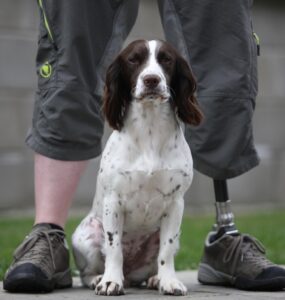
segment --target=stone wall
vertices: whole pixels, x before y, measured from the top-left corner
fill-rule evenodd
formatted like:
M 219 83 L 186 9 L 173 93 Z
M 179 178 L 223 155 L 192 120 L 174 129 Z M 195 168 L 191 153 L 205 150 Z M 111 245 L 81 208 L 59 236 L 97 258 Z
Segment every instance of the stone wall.
M 36 53 L 38 17 L 36 1 L 30 0 L 1 0 L 0 5 L 0 149 L 0 215 L 12 209 L 22 210 L 33 206 L 33 173 L 32 152 L 24 145 L 24 139 L 31 122 L 34 90 L 36 81 L 34 58 Z M 285 99 L 285 40 L 283 31 L 285 24 L 285 10 L 271 10 L 256 7 L 254 11 L 254 19 L 255 29 L 260 36 L 262 44 L 262 55 L 259 59 L 260 92 L 258 97 L 254 122 L 255 139 L 262 161 L 260 166 L 238 178 L 229 181 L 229 190 L 236 210 L 247 210 L 285 208 L 285 187 L 284 183 L 285 173 L 285 136 L 284 131 Z M 128 41 L 138 38 L 164 38 L 155 1 L 143 0 L 141 4 L 139 17 Z M 187 195 L 187 207 L 189 211 L 196 212 L 213 211 L 214 195 L 211 179 L 197 173 L 192 186 Z M 94 159 L 90 165 L 80 184 L 73 207 L 74 210 L 90 207 L 95 186 L 98 159 Z M 105 141 L 110 130 L 106 129 Z

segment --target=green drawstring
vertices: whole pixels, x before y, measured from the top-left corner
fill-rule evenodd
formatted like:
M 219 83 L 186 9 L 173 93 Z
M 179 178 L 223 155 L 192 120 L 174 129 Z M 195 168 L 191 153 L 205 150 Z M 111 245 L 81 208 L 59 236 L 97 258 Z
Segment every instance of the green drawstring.
M 38 0 L 38 2 L 43 14 L 44 22 L 46 29 L 50 38 L 52 42 L 53 44 L 54 42 L 54 40 L 52 32 L 51 33 L 51 28 L 50 28 L 48 20 L 44 9 L 42 0 Z

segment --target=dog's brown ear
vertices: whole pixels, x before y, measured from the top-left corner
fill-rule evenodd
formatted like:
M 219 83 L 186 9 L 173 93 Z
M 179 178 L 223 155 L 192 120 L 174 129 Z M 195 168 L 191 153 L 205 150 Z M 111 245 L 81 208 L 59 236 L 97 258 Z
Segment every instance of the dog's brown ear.
M 196 86 L 196 81 L 190 68 L 188 64 L 185 59 L 178 55 L 176 62 L 175 70 L 172 79 L 171 83 L 172 97 L 174 105 L 177 110 L 178 117 L 185 123 L 196 126 L 200 124 L 203 118 L 203 115 L 199 107 L 198 101 L 195 96 Z
M 119 55 L 110 66 L 107 70 L 106 77 L 103 99 L 103 112 L 109 124 L 113 129 L 118 130 L 122 129 L 125 116 L 128 110 L 129 105 L 131 101 L 131 93 L 128 81 L 124 80 L 122 72 L 123 68 L 123 60 Z

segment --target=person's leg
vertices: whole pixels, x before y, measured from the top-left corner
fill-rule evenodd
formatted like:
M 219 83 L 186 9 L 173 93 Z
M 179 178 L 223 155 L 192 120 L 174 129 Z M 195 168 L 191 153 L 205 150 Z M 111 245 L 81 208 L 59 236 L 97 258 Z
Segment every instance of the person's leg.
M 251 23 L 251 0 L 213 1 L 207 0 L 203 1 L 195 0 L 159 0 L 163 24 L 167 40 L 175 46 L 183 54 L 190 64 L 197 81 L 197 97 L 202 111 L 205 117 L 200 127 L 186 127 L 185 134 L 192 151 L 195 169 L 214 179 L 228 179 L 240 175 L 259 164 L 259 160 L 253 143 L 252 128 L 252 119 L 257 91 L 257 79 L 256 69 L 257 51 Z
M 67 217 L 68 211 L 82 173 L 85 169 L 88 161 L 64 161 L 52 159 L 39 154 L 35 154 L 35 224 L 44 223 L 50 223 L 58 225 L 64 228 Z
M 215 201 L 216 211 L 216 223 L 213 227 L 214 231 L 218 232 L 217 233 L 217 238 L 223 234 L 225 233 L 230 234 L 235 234 L 239 233 L 234 222 L 234 216 L 230 206 L 231 201 L 229 198 L 227 182 L 226 180 L 213 180 L 215 194 L 215 198 L 216 202 Z
M 265 258 L 263 247 L 253 238 L 247 235 L 239 234 L 233 223 L 233 215 L 229 205 L 226 179 L 240 175 L 257 165 L 259 161 L 254 147 L 252 133 L 252 119 L 257 91 L 257 47 L 253 32 L 251 20 L 251 0 L 214 1 L 186 0 L 158 0 L 164 28 L 167 40 L 175 46 L 185 57 L 190 63 L 197 80 L 197 92 L 198 100 L 205 117 L 203 124 L 197 128 L 186 127 L 185 135 L 192 151 L 195 169 L 214 179 L 214 186 L 216 194 L 216 201 L 217 223 L 214 231 L 210 233 L 206 239 L 204 253 L 198 274 L 199 281 L 206 284 L 229 285 L 244 289 L 263 290 L 283 289 L 285 285 L 285 270 L 273 264 Z
M 68 250 L 65 245 L 64 233 L 63 229 L 67 218 L 68 210 L 70 205 L 82 173 L 87 165 L 87 161 L 65 161 L 55 160 L 39 154 L 35 154 L 34 162 L 35 166 L 35 224 L 31 233 L 17 249 L 14 254 L 15 261 L 8 271 L 4 281 L 4 289 L 13 292 L 47 292 L 52 291 L 55 287 L 59 288 L 70 287 L 72 283 L 71 274 L 69 267 L 69 255 Z M 50 250 L 53 252 L 52 258 Z
M 63 231 L 69 207 L 81 175 L 85 168 L 88 160 L 99 155 L 101 151 L 101 138 L 103 131 L 103 120 L 101 114 L 101 95 L 103 87 L 105 69 L 109 62 L 120 49 L 136 18 L 138 6 L 138 1 L 128 0 L 93 1 L 85 0 L 81 1 L 73 0 L 40 0 L 39 4 L 41 16 L 38 55 L 37 53 L 38 86 L 35 103 L 32 129 L 28 135 L 25 143 L 35 151 L 35 196 L 36 208 L 35 225 L 30 233 L 14 253 L 14 261 L 6 273 L 3 284 L 4 289 L 10 292 L 48 292 L 56 288 L 62 288 L 71 286 L 71 273 L 69 267 L 69 255 Z

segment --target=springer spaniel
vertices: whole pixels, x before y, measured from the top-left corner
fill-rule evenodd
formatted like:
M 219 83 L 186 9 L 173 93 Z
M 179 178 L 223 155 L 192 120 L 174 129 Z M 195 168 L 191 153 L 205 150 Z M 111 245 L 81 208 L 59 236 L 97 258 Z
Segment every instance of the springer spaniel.
M 162 294 L 186 295 L 187 289 L 176 277 L 174 266 L 174 255 L 178 248 L 180 229 L 184 205 L 183 197 L 191 183 L 193 174 L 191 153 L 182 131 L 181 122 L 197 125 L 202 121 L 202 115 L 194 95 L 196 84 L 189 66 L 171 45 L 163 41 L 136 40 L 125 48 L 110 66 L 107 72 L 103 109 L 107 120 L 114 130 L 109 139 L 103 152 L 97 182 L 97 188 L 91 212 L 82 221 L 73 235 L 72 242 L 75 259 L 83 284 L 95 290 L 96 295 L 119 295 L 124 293 L 123 284 L 139 285 L 145 282 L 149 288 L 158 289 Z

